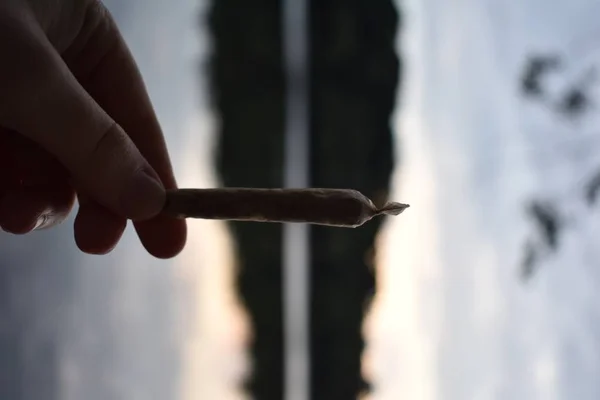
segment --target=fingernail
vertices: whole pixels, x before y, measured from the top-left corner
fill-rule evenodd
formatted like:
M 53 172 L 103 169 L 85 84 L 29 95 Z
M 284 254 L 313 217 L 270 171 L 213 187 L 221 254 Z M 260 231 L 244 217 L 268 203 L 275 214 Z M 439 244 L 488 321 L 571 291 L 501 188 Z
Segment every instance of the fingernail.
M 37 220 L 35 225 L 33 229 L 33 231 L 39 230 L 44 228 L 48 220 L 48 216 L 46 215 L 41 215 Z
M 165 189 L 151 169 L 149 172 L 147 167 L 136 172 L 136 173 L 127 186 L 122 194 L 121 201 L 122 210 L 127 217 L 135 221 L 150 219 L 159 213 L 164 205 L 165 199 Z

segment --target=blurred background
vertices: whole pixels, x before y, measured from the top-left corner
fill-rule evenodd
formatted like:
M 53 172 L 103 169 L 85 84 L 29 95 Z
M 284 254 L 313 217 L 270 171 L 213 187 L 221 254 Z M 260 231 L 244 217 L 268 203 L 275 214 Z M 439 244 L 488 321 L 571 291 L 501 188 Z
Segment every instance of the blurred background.
M 261 400 L 598 399 L 600 362 L 599 246 L 600 134 L 596 101 L 596 65 L 600 50 L 597 1 L 400 0 L 106 0 L 140 67 L 167 139 L 180 187 L 252 186 L 257 187 L 307 186 L 356 188 L 377 201 L 391 199 L 412 204 L 399 218 L 373 221 L 358 229 L 302 228 L 268 224 L 191 221 L 188 247 L 175 260 L 159 261 L 146 254 L 130 228 L 110 256 L 97 257 L 80 254 L 72 238 L 72 220 L 53 230 L 20 237 L 0 234 L 0 399 L 256 399 Z

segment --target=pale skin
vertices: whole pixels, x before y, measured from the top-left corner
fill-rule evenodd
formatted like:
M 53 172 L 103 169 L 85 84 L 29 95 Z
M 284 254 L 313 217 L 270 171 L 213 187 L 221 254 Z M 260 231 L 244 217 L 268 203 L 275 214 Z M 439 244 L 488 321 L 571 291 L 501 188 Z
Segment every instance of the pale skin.
M 165 201 L 165 190 L 177 187 L 163 136 L 140 74 L 132 57 L 112 18 L 98 0 L 0 0 L 0 227 L 9 233 L 24 234 L 37 229 L 49 228 L 63 221 L 71 211 L 77 197 L 79 207 L 74 226 L 75 242 L 82 251 L 92 254 L 106 254 L 116 246 L 126 226 L 128 220 L 132 220 L 141 242 L 149 253 L 158 258 L 170 258 L 181 252 L 186 240 L 186 222 L 160 214 Z

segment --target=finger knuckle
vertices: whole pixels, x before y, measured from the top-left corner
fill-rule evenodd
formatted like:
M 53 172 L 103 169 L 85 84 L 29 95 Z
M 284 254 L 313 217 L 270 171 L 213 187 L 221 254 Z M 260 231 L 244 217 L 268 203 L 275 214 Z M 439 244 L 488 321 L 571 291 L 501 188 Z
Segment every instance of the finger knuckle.
M 110 121 L 106 127 L 91 141 L 87 151 L 83 153 L 84 159 L 82 160 L 91 176 L 95 176 L 101 179 L 116 179 L 129 169 L 136 167 L 134 154 L 135 150 L 130 141 L 116 122 Z

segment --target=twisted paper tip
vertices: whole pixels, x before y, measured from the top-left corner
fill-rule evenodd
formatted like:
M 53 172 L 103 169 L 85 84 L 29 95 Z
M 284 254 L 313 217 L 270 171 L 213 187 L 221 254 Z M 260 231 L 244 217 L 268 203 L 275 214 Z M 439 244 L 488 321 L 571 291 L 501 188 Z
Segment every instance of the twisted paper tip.
M 388 202 L 382 207 L 377 211 L 377 215 L 392 215 L 396 216 L 400 214 L 405 210 L 410 207 L 410 205 L 396 202 Z

